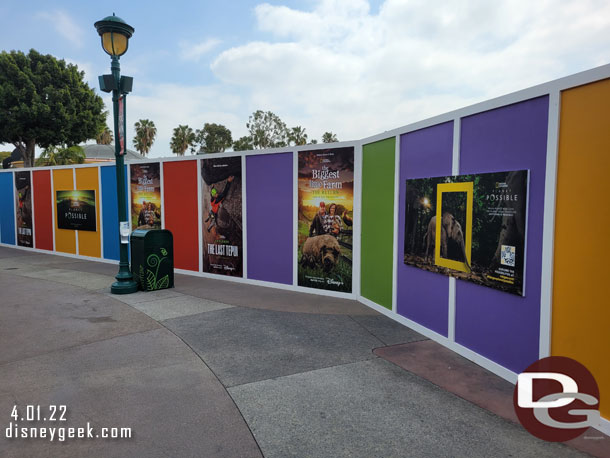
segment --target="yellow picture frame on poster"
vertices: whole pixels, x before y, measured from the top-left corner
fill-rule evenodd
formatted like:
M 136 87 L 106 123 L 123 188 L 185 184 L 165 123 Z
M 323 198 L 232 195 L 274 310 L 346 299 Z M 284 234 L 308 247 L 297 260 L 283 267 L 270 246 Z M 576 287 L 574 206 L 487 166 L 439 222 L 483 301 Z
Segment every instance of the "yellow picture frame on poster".
M 473 195 L 473 182 L 460 182 L 458 183 L 442 183 L 437 185 L 437 199 L 436 218 L 437 224 L 435 238 L 435 263 L 436 265 L 463 272 L 470 272 L 471 259 L 472 237 Z M 466 235 L 464 244 L 467 262 L 461 262 L 441 257 L 441 230 L 438 229 L 442 224 L 442 201 L 443 193 L 449 193 L 452 192 L 466 192 L 467 197 L 466 208 Z

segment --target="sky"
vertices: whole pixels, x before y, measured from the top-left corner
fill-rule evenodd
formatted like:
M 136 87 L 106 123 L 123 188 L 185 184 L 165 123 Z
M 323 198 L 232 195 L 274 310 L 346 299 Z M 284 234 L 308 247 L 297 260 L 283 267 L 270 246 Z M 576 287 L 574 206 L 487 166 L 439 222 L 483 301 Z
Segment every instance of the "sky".
M 207 122 L 223 124 L 231 130 L 234 140 L 247 134 L 246 124 L 250 115 L 258 109 L 275 112 L 288 126 L 303 126 L 311 140 L 330 130 L 341 140 L 359 139 L 561 77 L 610 63 L 610 0 L 457 0 L 453 1 L 391 0 L 211 1 L 117 1 L 112 9 L 101 2 L 3 0 L 0 4 L 0 49 L 27 51 L 32 48 L 76 64 L 92 88 L 103 97 L 108 110 L 112 100 L 98 89 L 97 76 L 110 72 L 110 58 L 103 51 L 93 23 L 114 13 L 136 29 L 127 52 L 121 59 L 121 74 L 134 77 L 133 91 L 127 98 L 128 143 L 133 137 L 133 124 L 140 119 L 151 119 L 157 127 L 157 136 L 149 157 L 172 156 L 169 145 L 174 127 L 184 123 L 197 130 Z

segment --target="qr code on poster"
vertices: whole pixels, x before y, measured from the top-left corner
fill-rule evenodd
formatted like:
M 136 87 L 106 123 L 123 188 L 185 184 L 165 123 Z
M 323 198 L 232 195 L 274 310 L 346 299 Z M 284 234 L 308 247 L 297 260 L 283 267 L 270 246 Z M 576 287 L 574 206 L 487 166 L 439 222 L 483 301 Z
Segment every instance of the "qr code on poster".
M 501 248 L 501 264 L 506 266 L 515 267 L 515 256 L 516 250 L 514 246 L 502 245 Z

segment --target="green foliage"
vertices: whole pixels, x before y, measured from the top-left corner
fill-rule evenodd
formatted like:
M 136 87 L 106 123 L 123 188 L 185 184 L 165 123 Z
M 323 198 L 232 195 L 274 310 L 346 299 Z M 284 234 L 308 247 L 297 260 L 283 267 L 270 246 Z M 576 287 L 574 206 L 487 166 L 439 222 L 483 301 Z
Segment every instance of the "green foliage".
M 106 126 L 105 125 L 103 130 L 97 134 L 96 138 L 96 142 L 97 144 L 108 145 L 112 143 L 113 139 L 113 134 L 111 130 Z
M 236 151 L 241 151 L 252 150 L 254 149 L 252 139 L 250 136 L 244 136 L 236 140 L 233 144 L 233 150 Z
M 68 147 L 66 146 L 52 146 L 45 149 L 36 161 L 36 166 L 52 166 L 59 165 L 80 164 L 84 163 L 86 157 L 83 148 L 77 145 Z
M 76 144 L 95 137 L 105 123 L 105 117 L 103 100 L 84 81 L 84 72 L 78 70 L 77 66 L 58 59 L 50 55 L 43 55 L 32 49 L 27 55 L 20 51 L 0 52 L 0 143 L 8 143 L 21 146 L 25 152 L 24 162 L 27 167 L 33 165 L 35 145 L 45 148 L 61 144 Z
M 180 156 L 183 156 L 186 150 L 190 147 L 192 152 L 194 152 L 194 147 L 196 139 L 196 135 L 192 128 L 187 125 L 180 125 L 174 129 L 172 138 L 170 142 L 170 147 L 172 152 Z
M 0 152 L 0 167 L 1 169 L 2 165 L 3 160 L 10 156 L 11 156 L 12 152 L 10 151 L 4 151 Z
M 150 150 L 154 142 L 157 133 L 157 129 L 153 121 L 146 119 L 137 121 L 134 125 L 135 129 L 135 137 L 133 140 L 133 145 L 137 151 L 146 156 Z
M 334 133 L 330 132 L 325 132 L 322 136 L 322 142 L 325 143 L 329 143 L 338 142 L 337 136 Z
M 288 142 L 288 130 L 285 123 L 275 114 L 269 111 L 265 112 L 261 110 L 256 110 L 250 117 L 246 127 L 248 128 L 252 142 L 253 148 L 258 149 L 270 148 L 287 146 Z
M 308 136 L 306 132 L 306 129 L 300 126 L 296 126 L 291 128 L 288 133 L 288 139 L 290 143 L 296 145 L 296 146 L 303 145 L 307 144 L 307 140 Z
M 231 131 L 223 125 L 212 123 L 205 123 L 203 128 L 196 131 L 196 136 L 195 143 L 199 145 L 198 153 L 207 153 L 224 152 L 227 148 L 231 147 L 233 143 Z

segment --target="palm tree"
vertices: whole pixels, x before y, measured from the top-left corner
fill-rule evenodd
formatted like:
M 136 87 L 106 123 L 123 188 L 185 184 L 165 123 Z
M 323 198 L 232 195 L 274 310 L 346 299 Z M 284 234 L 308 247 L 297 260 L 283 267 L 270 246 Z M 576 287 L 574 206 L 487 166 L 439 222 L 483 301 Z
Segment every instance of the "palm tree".
M 104 130 L 97 135 L 96 138 L 96 142 L 97 144 L 108 145 L 112 143 L 113 139 L 113 135 L 111 130 L 106 126 L 105 126 Z
M 293 142 L 296 146 L 303 145 L 307 144 L 307 139 L 308 135 L 305 131 L 306 129 L 299 126 L 295 126 L 297 127 L 292 127 L 289 131 L 288 136 L 289 142 Z
M 325 132 L 322 137 L 322 142 L 325 143 L 329 143 L 338 142 L 337 135 L 331 132 Z
M 174 129 L 172 138 L 170 143 L 170 147 L 173 153 L 178 155 L 183 156 L 186 150 L 190 147 L 194 153 L 194 144 L 196 139 L 196 135 L 192 128 L 187 125 L 180 125 Z
M 68 147 L 64 146 L 52 146 L 44 150 L 36 161 L 36 165 L 49 166 L 61 165 L 78 164 L 84 163 L 86 157 L 83 148 L 77 145 Z
M 154 122 L 147 119 L 136 121 L 134 126 L 136 135 L 133 140 L 133 144 L 136 149 L 143 155 L 147 155 L 151 148 L 156 136 L 157 130 L 155 126 Z

